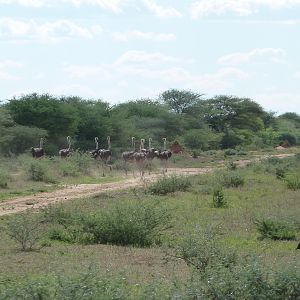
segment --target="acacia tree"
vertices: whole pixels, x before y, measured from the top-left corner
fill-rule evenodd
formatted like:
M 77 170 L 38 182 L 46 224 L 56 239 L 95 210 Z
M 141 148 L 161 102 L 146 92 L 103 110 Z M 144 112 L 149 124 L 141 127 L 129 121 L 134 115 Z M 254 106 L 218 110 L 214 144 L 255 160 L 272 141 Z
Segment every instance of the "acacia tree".
M 203 96 L 203 94 L 195 93 L 191 91 L 183 90 L 171 89 L 162 93 L 159 97 L 160 101 L 165 104 L 173 111 L 178 114 L 186 113 L 190 107 L 194 106 L 195 104 L 201 100 L 201 96 Z

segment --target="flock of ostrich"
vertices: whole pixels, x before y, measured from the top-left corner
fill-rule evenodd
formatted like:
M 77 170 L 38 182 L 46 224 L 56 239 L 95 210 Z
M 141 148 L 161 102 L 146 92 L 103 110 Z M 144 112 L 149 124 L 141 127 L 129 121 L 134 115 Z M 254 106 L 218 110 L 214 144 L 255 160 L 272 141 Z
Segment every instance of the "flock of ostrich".
M 132 136 L 131 141 L 132 150 L 126 151 L 122 153 L 122 158 L 124 163 L 131 162 L 135 162 L 139 169 L 142 176 L 144 175 L 144 170 L 146 166 L 150 165 L 153 159 L 157 158 L 164 163 L 163 172 L 167 171 L 167 163 L 168 159 L 172 156 L 172 152 L 166 148 L 167 140 L 166 138 L 163 138 L 163 149 L 152 148 L 152 140 L 153 139 L 149 138 L 148 148 L 145 148 L 145 139 L 141 139 L 140 142 L 139 149 L 136 148 L 136 138 Z M 111 160 L 112 155 L 111 146 L 111 141 L 110 136 L 107 137 L 108 149 L 103 149 L 99 148 L 99 141 L 98 137 L 95 137 L 95 149 L 88 152 L 93 159 L 99 159 L 107 165 Z M 43 149 L 44 138 L 41 138 L 39 147 L 31 147 L 32 158 L 42 158 L 45 154 L 44 147 Z M 65 158 L 71 155 L 73 151 L 71 147 L 71 137 L 67 135 L 68 148 L 58 150 L 59 157 Z

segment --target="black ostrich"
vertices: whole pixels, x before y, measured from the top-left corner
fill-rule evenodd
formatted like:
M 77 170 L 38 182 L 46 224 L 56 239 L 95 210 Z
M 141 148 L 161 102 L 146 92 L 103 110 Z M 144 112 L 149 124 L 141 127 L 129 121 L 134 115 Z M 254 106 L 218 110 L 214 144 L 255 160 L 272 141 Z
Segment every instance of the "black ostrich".
M 136 154 L 135 143 L 135 137 L 132 137 L 131 139 L 132 145 L 131 143 L 132 147 L 132 151 L 125 151 L 122 153 L 122 157 L 125 163 L 128 162 L 133 162 L 135 158 L 134 157 L 135 152 Z
M 299 242 L 297 247 L 296 250 L 300 250 L 300 242 Z
M 163 149 L 165 150 L 159 150 L 155 151 L 155 156 L 161 160 L 164 164 L 163 173 L 166 172 L 167 172 L 167 163 L 168 159 L 172 156 L 172 152 L 171 151 L 166 149 L 166 138 L 164 138 L 162 139 L 164 144 Z
M 141 178 L 142 177 L 144 176 L 144 169 L 146 164 L 147 158 L 147 151 L 144 147 L 144 145 L 145 139 L 141 139 L 140 142 L 140 150 L 137 152 L 136 152 L 133 154 L 135 162 L 137 163 Z
M 59 156 L 62 158 L 70 156 L 72 152 L 71 147 L 71 140 L 70 136 L 67 136 L 68 148 L 59 150 Z
M 39 148 L 36 148 L 32 147 L 31 149 L 32 157 L 34 158 L 38 158 L 43 157 L 45 153 L 44 152 L 43 145 L 44 139 L 42 138 L 40 138 L 40 143 Z
M 111 159 L 112 154 L 111 147 L 111 140 L 109 135 L 107 138 L 108 145 L 108 149 L 99 149 L 98 152 L 99 157 L 107 164 Z
M 89 152 L 93 158 L 97 159 L 99 156 L 99 152 L 98 154 L 99 148 L 99 144 L 98 139 L 99 141 L 98 137 L 95 137 L 95 149 Z

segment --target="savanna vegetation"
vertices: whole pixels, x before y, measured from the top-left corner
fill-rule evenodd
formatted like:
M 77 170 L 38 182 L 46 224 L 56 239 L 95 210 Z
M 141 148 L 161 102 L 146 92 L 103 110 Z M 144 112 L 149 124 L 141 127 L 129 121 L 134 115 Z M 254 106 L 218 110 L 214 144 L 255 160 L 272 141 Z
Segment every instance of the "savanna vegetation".
M 20 213 L 0 217 L 0 299 L 219 299 L 300 299 L 300 250 L 296 250 L 300 237 L 300 205 L 299 201 L 300 179 L 300 116 L 294 113 L 279 115 L 264 111 L 260 105 L 251 99 L 220 95 L 207 100 L 203 95 L 190 91 L 168 90 L 155 99 L 140 99 L 112 106 L 101 100 L 89 100 L 76 97 L 57 97 L 50 95 L 29 94 L 3 102 L 0 107 L 0 202 L 19 196 L 54 190 L 65 184 L 100 183 L 123 180 L 133 174 L 134 164 L 124 164 L 120 157 L 122 151 L 131 149 L 131 138 L 152 138 L 154 147 L 162 148 L 162 138 L 167 137 L 169 146 L 176 140 L 184 148 L 183 154 L 170 157 L 168 167 L 214 167 L 215 171 L 200 175 L 185 177 L 178 175 L 162 176 L 153 182 L 145 182 L 141 187 L 103 193 Z M 95 148 L 94 138 L 99 137 L 100 147 L 106 148 L 107 136 L 111 137 L 113 154 L 110 169 L 105 163 L 93 159 L 88 151 Z M 37 147 L 41 137 L 45 138 L 44 146 L 46 155 L 41 159 L 32 159 L 30 147 Z M 73 155 L 62 160 L 58 156 L 58 149 L 65 148 L 67 135 L 72 138 Z M 295 155 L 285 158 L 271 157 L 278 145 L 297 146 L 281 150 Z M 159 160 L 154 159 L 146 168 L 147 173 L 163 166 Z M 34 197 L 25 204 L 33 207 Z
M 131 148 L 130 142 L 133 135 L 138 139 L 151 137 L 156 148 L 162 148 L 162 138 L 167 137 L 169 142 L 177 141 L 188 150 L 198 152 L 202 151 L 233 148 L 244 149 L 258 149 L 277 146 L 283 143 L 287 143 L 292 146 L 300 144 L 300 116 L 295 113 L 288 113 L 278 116 L 274 113 L 265 111 L 259 104 L 250 99 L 222 95 L 206 100 L 203 95 L 189 91 L 173 90 L 162 93 L 157 99 L 144 99 L 134 100 L 111 106 L 106 101 L 85 99 L 71 96 L 56 97 L 48 94 L 29 94 L 3 102 L 0 108 L 0 153 L 5 156 L 13 156 L 29 151 L 30 147 L 39 145 L 39 137 L 45 137 L 44 149 L 47 155 L 58 155 L 58 149 L 66 148 L 66 136 L 70 136 L 72 140 L 72 148 L 85 151 L 94 148 L 94 137 L 99 137 L 100 147 L 106 147 L 106 136 L 111 136 L 113 149 L 116 155 L 123 151 Z
M 289 186 L 289 178 L 300 178 L 300 158 L 296 156 L 284 159 L 273 158 L 257 163 L 251 163 L 245 168 L 234 168 L 231 164 L 215 173 L 186 177 L 170 177 L 137 189 L 101 194 L 92 198 L 86 198 L 47 207 L 38 212 L 29 210 L 25 213 L 0 218 L 0 250 L 1 273 L 0 278 L 0 299 L 300 299 L 300 252 L 296 249 L 300 236 L 299 214 L 300 210 L 298 191 Z M 283 176 L 277 177 L 279 169 L 284 171 Z

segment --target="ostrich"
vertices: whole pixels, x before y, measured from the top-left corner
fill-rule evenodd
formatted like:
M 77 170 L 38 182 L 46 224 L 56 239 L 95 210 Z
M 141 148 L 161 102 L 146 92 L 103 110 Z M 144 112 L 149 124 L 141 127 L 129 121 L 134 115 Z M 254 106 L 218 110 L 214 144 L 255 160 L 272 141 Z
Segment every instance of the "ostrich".
M 59 150 L 59 155 L 61 158 L 70 156 L 71 152 L 72 154 L 71 145 L 71 140 L 70 136 L 67 136 L 68 148 Z
M 157 151 L 157 149 L 153 148 L 152 147 L 152 138 L 149 138 L 148 143 L 149 143 L 148 145 L 148 149 L 143 149 L 141 150 L 145 153 L 147 162 L 146 161 L 146 166 L 148 169 L 150 175 L 150 173 L 152 165 L 152 161 L 156 156 L 155 151 Z
M 90 151 L 89 153 L 90 153 L 92 157 L 96 159 L 98 156 L 99 146 L 98 137 L 95 137 L 95 150 Z
M 296 250 L 300 250 L 300 241 L 296 249 Z
M 156 157 L 160 159 L 161 161 L 165 162 L 165 167 L 164 165 L 163 173 L 166 172 L 167 172 L 167 163 L 168 159 L 172 156 L 172 152 L 171 151 L 166 149 L 166 140 L 168 139 L 164 138 L 161 140 L 163 140 L 164 146 L 162 152 L 161 150 L 155 151 L 155 153 Z
M 146 160 L 146 151 L 147 151 L 144 147 L 145 139 L 141 139 L 140 142 L 140 151 L 134 153 L 134 158 L 138 166 L 141 177 L 145 176 L 144 175 L 144 168 Z
M 134 135 L 131 139 L 131 144 L 132 150 L 130 151 L 125 151 L 122 153 L 122 157 L 124 161 L 124 168 L 126 175 L 128 170 L 126 162 L 133 162 L 135 161 L 135 157 L 134 156 L 136 152 L 136 143 Z M 134 176 L 134 172 L 133 170 L 133 174 Z
M 134 161 L 134 154 L 136 153 L 135 144 L 135 137 L 132 137 L 131 142 L 132 142 L 131 146 L 132 144 L 132 151 L 126 151 L 122 153 L 122 157 L 125 163 L 128 162 L 130 162 Z
M 36 148 L 32 147 L 31 149 L 32 157 L 35 158 L 39 158 L 43 156 L 44 156 L 44 152 L 43 145 L 44 139 L 42 138 L 40 138 L 40 143 L 39 148 Z
M 106 163 L 111 160 L 112 153 L 111 148 L 111 143 L 110 136 L 108 136 L 107 139 L 108 145 L 108 149 L 102 149 L 98 150 L 99 155 L 102 160 Z

